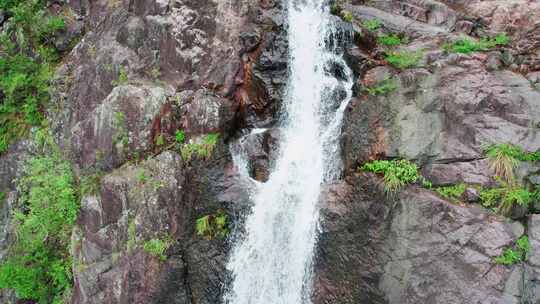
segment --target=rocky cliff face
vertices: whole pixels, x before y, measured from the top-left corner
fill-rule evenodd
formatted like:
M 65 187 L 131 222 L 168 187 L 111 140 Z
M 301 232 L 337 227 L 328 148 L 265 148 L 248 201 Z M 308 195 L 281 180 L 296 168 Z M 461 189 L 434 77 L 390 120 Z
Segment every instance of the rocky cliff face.
M 56 71 L 48 116 L 56 143 L 73 166 L 78 177 L 98 176 L 95 189 L 81 197 L 81 210 L 72 238 L 74 286 L 71 303 L 220 303 L 230 278 L 225 268 L 231 241 L 251 203 L 239 178 L 228 146 L 251 128 L 269 127 L 270 131 L 250 136 L 246 141 L 252 177 L 265 181 L 278 147 L 279 130 L 275 126 L 287 79 L 287 48 L 284 0 L 151 0 L 101 0 L 68 2 L 76 16 L 73 27 L 85 33 Z M 344 54 L 357 79 L 354 94 L 345 115 L 342 142 L 345 171 L 342 180 L 325 186 L 321 199 L 321 229 L 316 255 L 313 303 L 540 303 L 540 220 L 533 207 L 507 219 L 475 204 L 453 202 L 415 184 L 392 196 L 384 194 L 379 176 L 357 172 L 360 165 L 373 159 L 404 158 L 415 161 L 435 187 L 461 183 L 489 187 L 498 183 L 483 151 L 487 144 L 510 143 L 532 152 L 540 149 L 540 4 L 533 0 L 500 1 L 354 1 L 336 1 L 351 16 L 335 22 L 352 28 L 356 35 Z M 0 212 L 0 259 L 10 243 L 10 212 L 17 199 L 16 180 L 26 159 L 35 153 L 31 140 L 21 140 L 0 157 L 0 190 L 8 194 Z M 483 37 L 506 31 L 511 42 L 486 51 L 463 54 L 442 51 L 444 43 L 463 35 Z M 422 54 L 413 68 L 400 69 L 388 65 L 376 36 L 393 32 L 408 37 L 409 42 L 395 47 L 397 51 Z M 494 263 L 494 259 L 526 233 L 531 246 L 527 261 L 508 266 Z M 197 234 L 197 221 L 226 213 L 229 238 Z M 209 152 L 188 156 L 175 139 L 176 131 L 183 130 L 186 142 L 203 146 L 206 134 L 219 133 L 219 141 Z M 532 187 L 540 184 L 538 163 L 522 163 L 516 173 L 520 182 Z M 391 78 L 396 87 L 385 94 L 371 95 L 364 89 Z M 166 240 L 165 259 L 151 253 L 145 245 L 152 240 Z M 364 21 L 376 19 L 380 23 L 378 29 L 367 29 Z

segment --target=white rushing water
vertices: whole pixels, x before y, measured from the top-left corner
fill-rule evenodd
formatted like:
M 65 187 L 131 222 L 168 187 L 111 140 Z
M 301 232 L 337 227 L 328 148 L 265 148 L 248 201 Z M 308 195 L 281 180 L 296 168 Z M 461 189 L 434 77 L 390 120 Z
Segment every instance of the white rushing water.
M 334 32 L 329 13 L 324 0 L 289 0 L 288 9 L 289 68 L 289 79 L 286 99 L 283 104 L 284 116 L 280 124 L 281 132 L 279 156 L 267 182 L 263 183 L 252 181 L 251 196 L 253 203 L 252 213 L 246 218 L 245 233 L 236 241 L 228 265 L 233 277 L 232 285 L 225 296 L 225 302 L 232 304 L 311 304 L 311 276 L 314 245 L 316 241 L 318 214 L 317 204 L 322 183 L 339 176 L 341 168 L 338 139 L 344 109 L 351 96 L 352 76 L 338 51 L 329 45 L 330 37 Z M 249 179 L 244 159 L 239 148 L 232 148 L 234 159 L 243 177 Z M 341 80 L 336 79 L 331 71 L 340 70 Z M 266 130 L 256 129 L 252 134 Z

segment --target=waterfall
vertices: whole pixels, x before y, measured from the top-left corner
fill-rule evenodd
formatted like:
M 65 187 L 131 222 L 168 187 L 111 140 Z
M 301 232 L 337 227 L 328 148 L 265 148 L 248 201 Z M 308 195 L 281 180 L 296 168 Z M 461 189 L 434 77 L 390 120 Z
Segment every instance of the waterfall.
M 284 113 L 280 123 L 281 132 L 279 156 L 267 182 L 263 183 L 252 181 L 251 196 L 253 207 L 245 222 L 245 232 L 236 242 L 227 266 L 233 277 L 232 285 L 225 295 L 224 302 L 232 304 L 311 304 L 312 267 L 313 253 L 316 237 L 318 218 L 318 201 L 322 183 L 333 179 L 340 175 L 341 165 L 338 140 L 343 112 L 351 96 L 352 74 L 343 60 L 334 38 L 337 34 L 331 21 L 329 10 L 324 0 L 288 0 L 289 78 L 286 98 L 283 103 Z M 232 149 L 235 164 L 247 179 L 246 161 L 241 154 L 241 149 Z

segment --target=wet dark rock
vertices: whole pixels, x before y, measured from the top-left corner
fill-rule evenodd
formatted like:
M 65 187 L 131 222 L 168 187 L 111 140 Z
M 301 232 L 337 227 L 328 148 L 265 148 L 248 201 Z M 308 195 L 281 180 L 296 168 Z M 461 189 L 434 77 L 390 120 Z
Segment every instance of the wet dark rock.
M 530 245 L 530 251 L 528 257 L 527 263 L 524 267 L 525 271 L 523 301 L 525 303 L 538 303 L 540 300 L 540 215 L 534 214 L 529 216 L 528 221 L 528 234 Z
M 416 69 L 399 73 L 400 82 L 397 90 L 385 96 L 367 97 L 358 97 L 351 102 L 345 116 L 343 144 L 346 166 L 351 169 L 356 165 L 370 159 L 382 156 L 391 157 L 402 157 L 416 160 L 422 165 L 429 165 L 425 172 L 439 184 L 454 183 L 460 180 L 480 184 L 488 184 L 492 176 L 485 161 L 481 161 L 485 145 L 496 143 L 512 143 L 520 146 L 529 151 L 536 151 L 540 146 L 540 140 L 536 135 L 536 118 L 540 113 L 535 113 L 539 106 L 540 95 L 522 75 L 506 71 L 487 72 L 482 64 L 482 57 L 476 58 L 456 56 L 448 62 L 429 73 Z
M 147 30 L 145 25 L 143 19 L 139 17 L 134 16 L 129 18 L 125 25 L 119 30 L 117 35 L 116 40 L 120 43 L 127 46 L 135 51 L 144 44 L 147 34 Z
M 167 124 L 166 120 L 173 124 L 171 113 L 167 113 L 168 106 L 166 93 L 161 87 L 137 87 L 128 85 L 116 87 L 101 105 L 88 114 L 88 118 L 75 125 L 71 131 L 71 135 L 68 139 L 72 159 L 82 169 L 94 167 L 104 170 L 110 170 L 119 166 L 129 159 L 142 155 L 154 146 L 154 136 L 159 135 L 161 130 L 157 130 L 157 134 L 153 128 L 156 124 L 161 127 Z M 171 130 L 177 130 L 173 126 Z
M 229 132 L 234 125 L 233 122 L 239 106 L 232 101 L 218 96 L 214 93 L 205 89 L 201 89 L 194 92 L 187 91 L 177 95 L 179 101 L 182 105 L 180 111 L 182 129 L 191 134 L 204 134 L 214 132 Z
M 488 57 L 486 63 L 486 69 L 489 71 L 494 71 L 498 70 L 502 67 L 503 63 L 502 60 L 502 55 L 498 52 L 492 52 L 488 54 Z
M 322 233 L 319 238 L 317 253 L 314 303 L 519 303 L 519 287 L 522 271 L 519 265 L 509 267 L 493 264 L 493 258 L 501 254 L 504 247 L 512 244 L 524 231 L 523 226 L 516 222 L 511 222 L 475 207 L 458 206 L 442 200 L 432 192 L 412 187 L 395 196 L 393 200 L 389 200 L 380 189 L 377 180 L 370 175 L 361 175 L 337 184 L 329 185 L 323 193 L 321 217 Z
M 73 233 L 75 276 L 74 303 L 164 303 L 192 303 L 194 298 L 201 303 L 217 303 L 222 295 L 221 285 L 226 274 L 224 267 L 228 251 L 227 243 L 220 238 L 208 239 L 195 234 L 195 223 L 197 218 L 223 210 L 232 216 L 238 212 L 233 210 L 241 205 L 241 194 L 232 188 L 234 173 L 226 174 L 229 160 L 224 149 L 217 149 L 212 157 L 214 166 L 209 170 L 196 160 L 190 165 L 184 164 L 179 155 L 174 152 L 165 152 L 140 164 L 125 166 L 101 178 L 100 192 L 83 198 L 78 226 Z M 165 252 L 167 259 L 162 261 L 143 250 L 145 241 L 155 238 L 163 238 L 169 236 L 176 242 Z M 229 194 L 235 192 L 236 197 Z
M 242 147 L 247 157 L 249 174 L 254 179 L 263 182 L 267 181 L 271 170 L 274 168 L 276 159 L 279 151 L 279 130 L 275 129 L 273 129 L 248 135 L 242 142 Z

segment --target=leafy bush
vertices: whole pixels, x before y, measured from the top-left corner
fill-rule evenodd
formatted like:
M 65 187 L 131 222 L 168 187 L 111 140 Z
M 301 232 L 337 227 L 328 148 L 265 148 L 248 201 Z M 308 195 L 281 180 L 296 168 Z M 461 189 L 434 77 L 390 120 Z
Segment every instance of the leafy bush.
M 502 45 L 507 45 L 510 39 L 503 33 L 499 34 L 492 38 L 483 38 L 478 41 L 475 41 L 468 38 L 464 38 L 457 40 L 453 43 L 444 45 L 443 47 L 446 51 L 451 52 L 467 54 L 474 52 L 488 50 L 496 47 Z
M 218 211 L 216 214 L 204 216 L 196 220 L 196 231 L 197 235 L 207 237 L 205 238 L 211 239 L 217 237 L 224 238 L 228 235 L 229 231 L 227 227 L 228 217 L 223 211 Z
M 374 31 L 380 28 L 381 24 L 379 20 L 377 19 L 370 19 L 372 20 L 367 20 L 362 23 L 363 26 L 367 29 L 371 31 Z
M 362 166 L 362 170 L 384 175 L 385 191 L 388 193 L 394 192 L 408 184 L 417 182 L 421 177 L 418 172 L 418 167 L 413 163 L 407 160 L 377 160 Z
M 6 22 L 0 35 L 0 92 L 4 94 L 0 109 L 0 153 L 6 151 L 10 143 L 17 138 L 25 135 L 30 127 L 39 125 L 43 119 L 44 108 L 49 99 L 49 80 L 52 76 L 53 66 L 59 59 L 58 52 L 55 48 L 51 39 L 56 32 L 64 27 L 64 21 L 60 18 L 51 16 L 45 8 L 45 0 L 13 0 L 0 2 L 0 8 L 8 12 L 11 17 Z
M 403 43 L 407 43 L 409 39 L 405 38 L 400 38 L 398 35 L 394 34 L 391 34 L 387 35 L 382 35 L 376 38 L 378 43 L 389 47 L 393 47 L 399 45 Z
M 397 84 L 395 80 L 390 78 L 387 78 L 382 81 L 376 85 L 371 87 L 366 87 L 365 90 L 369 95 L 375 96 L 380 95 L 384 95 L 397 89 Z
M 527 256 L 530 250 L 530 246 L 528 236 L 524 235 L 517 240 L 515 246 L 512 248 L 506 248 L 501 256 L 499 256 L 494 259 L 495 263 L 505 265 L 512 265 L 527 259 Z
M 443 197 L 447 199 L 458 200 L 459 200 L 465 191 L 466 189 L 466 185 L 464 184 L 458 184 L 456 185 L 443 187 L 439 187 L 435 189 L 436 192 Z
M 165 251 L 173 244 L 172 237 L 168 236 L 162 239 L 152 239 L 148 241 L 146 241 L 143 245 L 143 250 L 153 256 L 158 257 L 161 261 L 165 261 L 167 258 L 166 254 L 165 256 Z
M 69 164 L 56 156 L 42 156 L 31 159 L 27 165 L 24 177 L 21 178 L 18 188 L 21 193 L 20 201 L 21 205 L 20 210 L 14 212 L 15 229 L 17 238 L 11 248 L 7 259 L 0 268 L 0 288 L 9 288 L 15 290 L 19 298 L 38 301 L 40 303 L 61 303 L 64 295 L 69 293 L 72 284 L 71 263 L 69 248 L 71 230 L 77 217 L 79 207 L 74 186 L 74 179 Z
M 408 52 L 404 51 L 402 52 L 393 52 L 389 53 L 386 57 L 387 62 L 392 65 L 400 69 L 405 69 L 417 66 L 419 62 L 423 55 L 422 52 Z
M 509 214 L 511 211 L 513 205 L 516 204 L 523 206 L 528 207 L 531 202 L 533 198 L 533 193 L 532 193 L 525 189 L 520 187 L 514 187 L 509 189 L 508 189 L 502 199 L 501 203 L 499 207 L 499 212 L 502 214 Z

